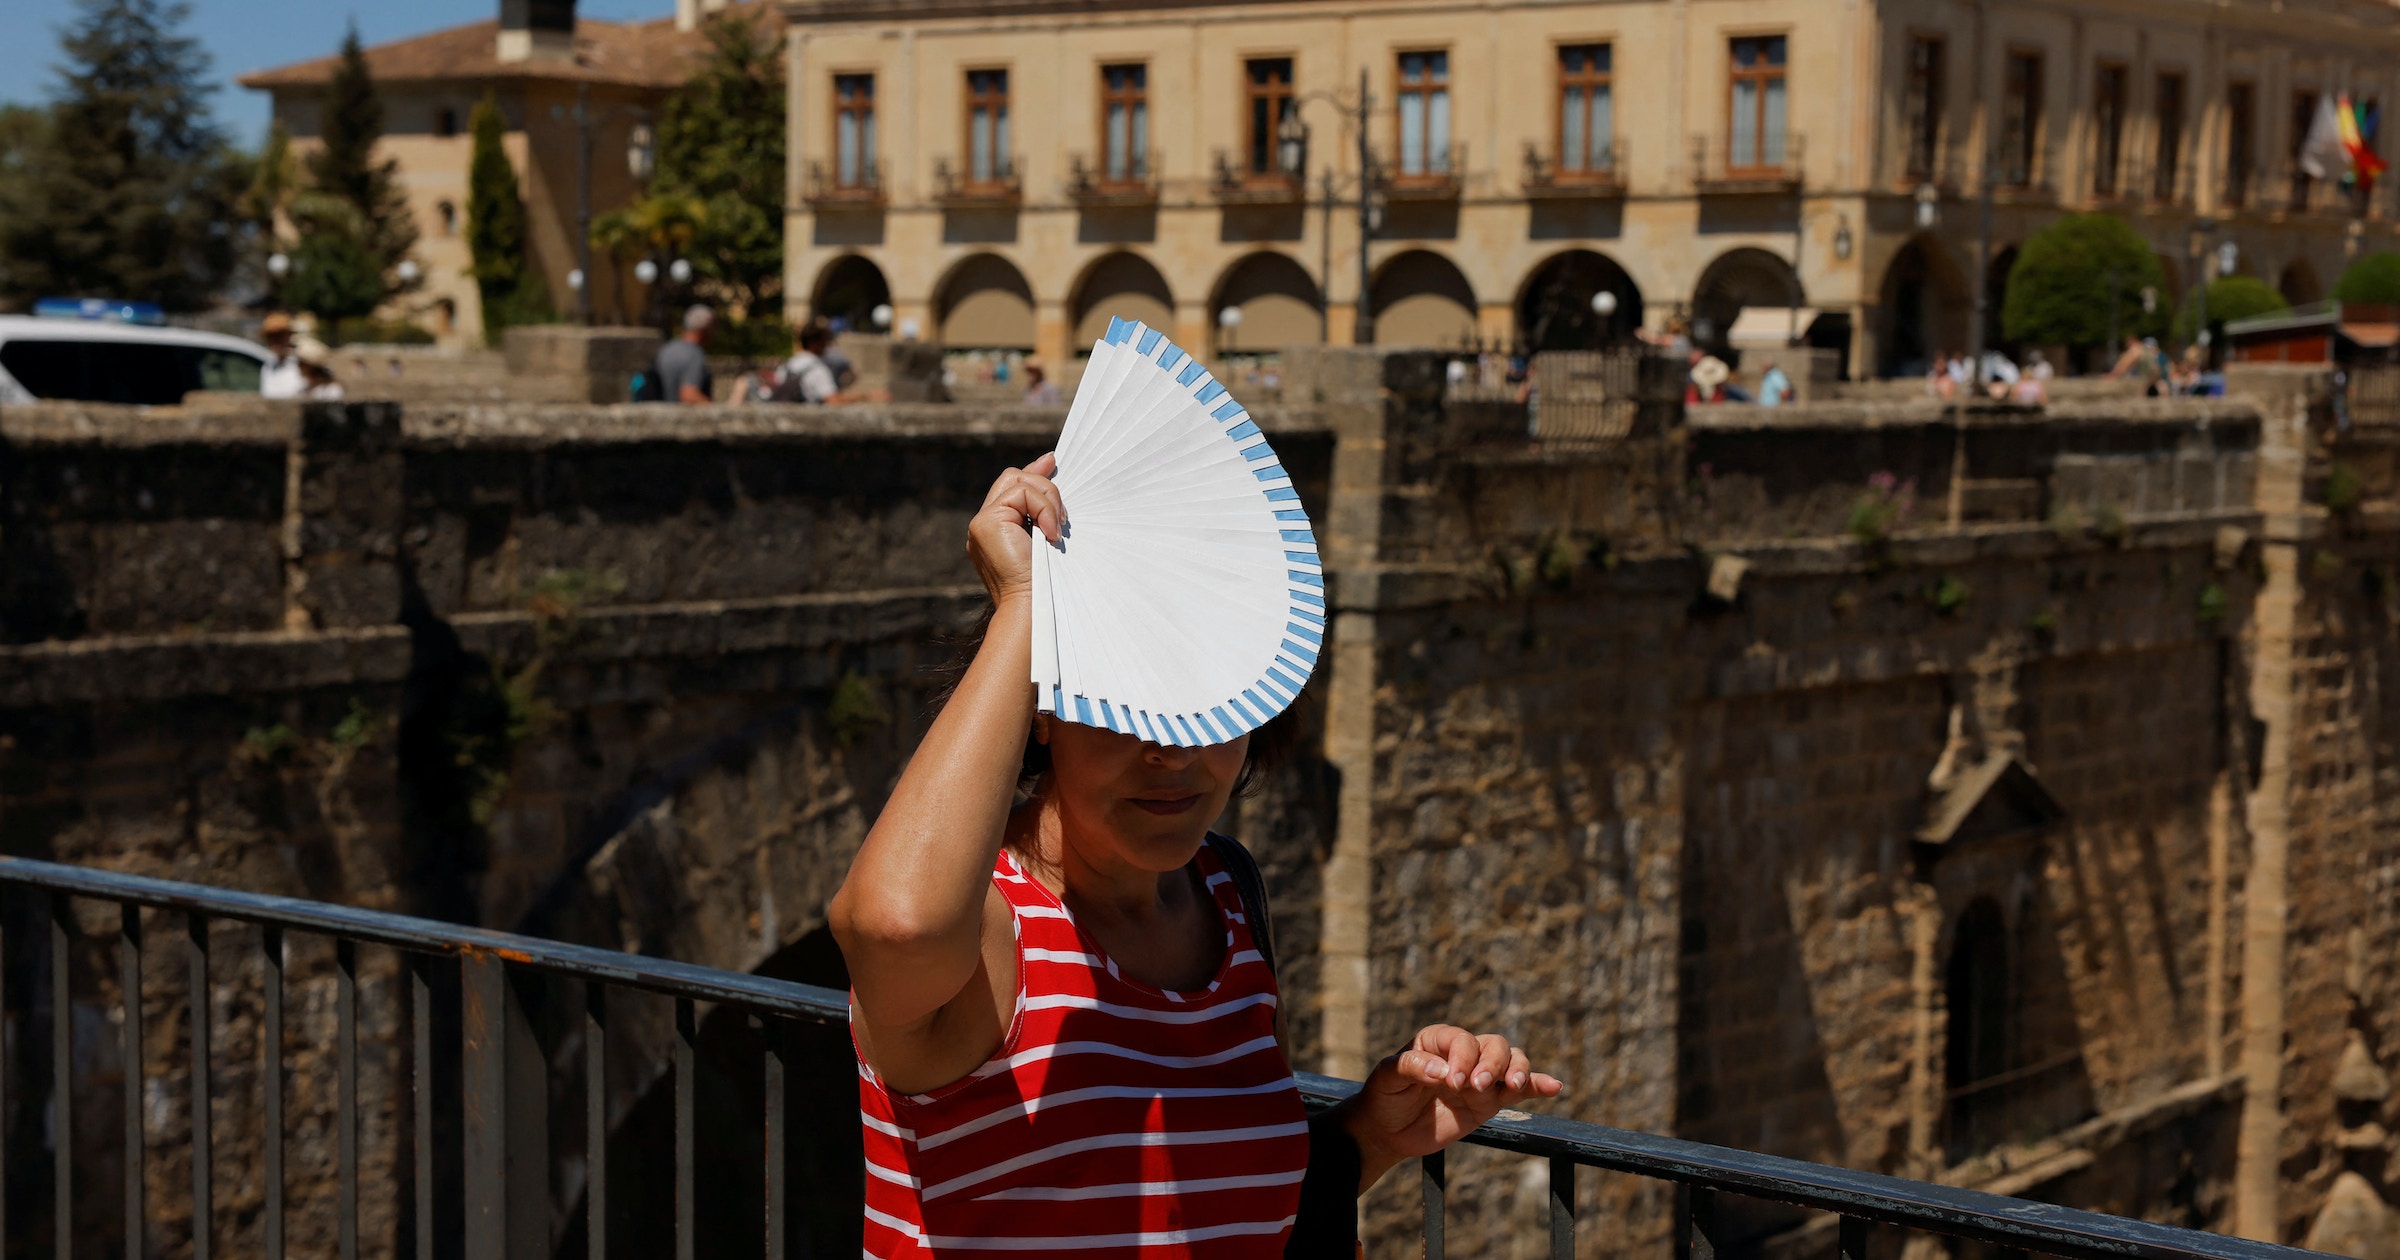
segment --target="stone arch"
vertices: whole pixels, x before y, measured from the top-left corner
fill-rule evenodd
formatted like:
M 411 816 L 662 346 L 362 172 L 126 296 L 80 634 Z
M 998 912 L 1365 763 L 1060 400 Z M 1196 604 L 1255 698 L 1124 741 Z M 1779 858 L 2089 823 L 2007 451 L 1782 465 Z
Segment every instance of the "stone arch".
M 1374 341 L 1380 345 L 1450 347 L 1472 344 L 1477 337 L 1477 305 L 1473 290 L 1459 268 L 1449 259 L 1431 250 L 1415 249 L 1393 256 L 1376 271 L 1370 290 L 1375 323 Z
M 1323 336 L 1323 301 L 1318 285 L 1299 262 L 1278 251 L 1259 251 L 1231 263 L 1219 279 L 1209 302 L 1208 317 L 1218 354 L 1268 352 L 1292 345 L 1321 343 Z M 1228 331 L 1219 322 L 1219 313 L 1229 307 L 1242 311 L 1240 325 Z
M 2306 257 L 2295 259 L 2282 270 L 2277 281 L 2277 289 L 2287 302 L 2295 307 L 2322 300 L 2323 287 L 2311 262 Z
M 1520 287 L 1515 303 L 1517 339 L 1529 350 L 1588 349 L 1624 341 L 1643 324 L 1643 298 L 1638 286 L 1622 266 L 1602 253 L 1573 248 L 1553 255 L 1532 270 Z M 1591 302 L 1602 290 L 1616 295 L 1616 310 L 1605 319 L 1594 310 Z
M 845 254 L 833 260 L 820 270 L 811 298 L 810 309 L 815 318 L 839 325 L 843 330 L 876 330 L 872 315 L 876 307 L 890 304 L 889 285 L 880 267 L 862 254 Z
M 1073 323 L 1070 350 L 1081 355 L 1105 335 L 1111 317 L 1137 320 L 1173 335 L 1174 329 L 1174 300 L 1166 279 L 1147 259 L 1125 250 L 1104 254 L 1089 265 L 1072 289 L 1071 308 Z
M 991 253 L 977 253 L 958 262 L 936 288 L 935 321 L 941 343 L 947 348 L 1031 351 L 1035 346 L 1036 318 L 1032 291 L 1022 272 L 1006 259 Z
M 1693 341 L 1720 350 L 1727 346 L 1728 331 L 1743 308 L 1752 306 L 1781 307 L 1806 304 L 1805 292 L 1789 263 L 1780 256 L 1761 248 L 1741 247 L 1720 255 L 1704 270 L 1695 286 L 1691 305 Z
M 1923 374 L 1936 353 L 1966 351 L 1971 298 L 1955 264 L 1931 235 L 1920 235 L 1906 242 L 1887 265 L 1879 299 L 1880 316 L 1878 375 L 1889 377 Z M 1995 334 L 1986 340 L 1997 344 Z

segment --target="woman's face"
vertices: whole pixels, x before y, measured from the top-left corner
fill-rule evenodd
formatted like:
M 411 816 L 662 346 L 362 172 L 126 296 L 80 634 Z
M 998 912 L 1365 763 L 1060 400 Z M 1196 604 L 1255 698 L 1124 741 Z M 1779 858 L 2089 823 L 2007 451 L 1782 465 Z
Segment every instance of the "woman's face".
M 1089 860 L 1113 860 L 1146 870 L 1168 872 L 1188 864 L 1204 840 L 1207 828 L 1223 811 L 1246 759 L 1249 737 L 1198 749 L 1158 745 L 1108 730 L 1044 717 L 1037 720 L 1036 738 L 1047 744 L 1051 753 L 1050 789 L 1071 826 L 1069 832 Z M 1088 851 L 1094 844 L 1107 846 L 1107 855 Z

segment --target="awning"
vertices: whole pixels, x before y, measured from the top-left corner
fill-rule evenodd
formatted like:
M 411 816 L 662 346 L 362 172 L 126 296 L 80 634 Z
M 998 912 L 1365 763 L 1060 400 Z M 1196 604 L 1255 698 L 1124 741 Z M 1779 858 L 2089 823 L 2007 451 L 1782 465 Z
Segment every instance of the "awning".
M 1727 333 L 1729 343 L 1736 347 L 1765 347 L 1784 346 L 1806 336 L 1819 314 L 1818 309 L 1804 306 L 1796 309 L 1782 306 L 1751 306 L 1742 308 Z

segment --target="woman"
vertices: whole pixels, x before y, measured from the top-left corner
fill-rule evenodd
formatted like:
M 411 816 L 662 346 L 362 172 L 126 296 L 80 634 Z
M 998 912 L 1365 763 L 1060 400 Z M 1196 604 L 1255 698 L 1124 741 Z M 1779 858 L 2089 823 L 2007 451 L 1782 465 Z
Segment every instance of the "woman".
M 1354 1199 L 1398 1161 L 1448 1147 L 1505 1106 L 1561 1090 L 1503 1038 L 1434 1025 L 1376 1067 L 1356 1100 L 1310 1124 L 1275 1036 L 1276 990 L 1230 872 L 1206 832 L 1278 726 L 1210 748 L 1171 748 L 1037 714 L 1030 681 L 1030 521 L 1055 542 L 1068 519 L 1048 457 L 1001 475 L 969 527 L 969 551 L 994 604 L 974 658 L 900 779 L 831 906 L 830 923 L 849 964 L 867 1160 L 866 1254 L 882 1258 L 990 1248 L 1084 1256 L 1270 1256 L 1347 1254 Z M 1019 800 L 1020 777 L 1037 770 L 1030 795 Z

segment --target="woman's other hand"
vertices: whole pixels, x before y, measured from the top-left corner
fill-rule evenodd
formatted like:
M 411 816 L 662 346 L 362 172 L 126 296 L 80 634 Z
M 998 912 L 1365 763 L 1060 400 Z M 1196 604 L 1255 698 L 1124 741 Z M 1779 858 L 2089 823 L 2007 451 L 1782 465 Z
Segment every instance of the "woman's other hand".
M 999 476 L 969 526 L 969 554 L 995 605 L 1006 605 L 1011 597 L 1027 594 L 1031 588 L 1031 550 L 1025 522 L 1033 519 L 1045 537 L 1055 543 L 1063 537 L 1067 516 L 1058 489 L 1050 479 L 1057 469 L 1056 454 L 1046 454 L 1023 469 L 1008 469 Z
M 1476 1035 L 1456 1026 L 1432 1025 L 1421 1030 L 1406 1049 L 1379 1062 L 1348 1107 L 1345 1128 L 1359 1144 L 1362 1160 L 1361 1193 L 1399 1161 L 1444 1150 L 1508 1107 L 1531 1098 L 1554 1098 L 1564 1091 L 1560 1080 L 1532 1070 L 1526 1053 L 1497 1034 Z

